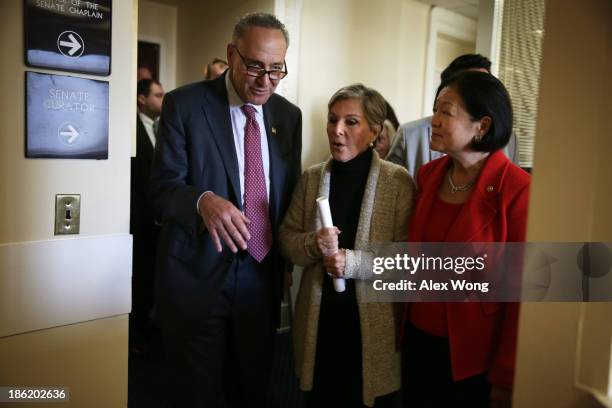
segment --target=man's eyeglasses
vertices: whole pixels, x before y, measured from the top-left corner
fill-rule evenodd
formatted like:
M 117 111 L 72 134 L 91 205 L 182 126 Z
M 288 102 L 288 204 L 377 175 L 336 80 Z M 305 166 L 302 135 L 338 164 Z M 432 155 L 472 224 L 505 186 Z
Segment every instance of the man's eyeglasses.
M 267 70 L 261 66 L 253 65 L 248 64 L 246 60 L 234 44 L 234 48 L 240 57 L 242 61 L 246 68 L 247 75 L 258 78 L 268 74 L 270 80 L 280 80 L 284 78 L 288 73 L 286 63 L 284 60 L 283 65 L 284 69 L 275 69 Z

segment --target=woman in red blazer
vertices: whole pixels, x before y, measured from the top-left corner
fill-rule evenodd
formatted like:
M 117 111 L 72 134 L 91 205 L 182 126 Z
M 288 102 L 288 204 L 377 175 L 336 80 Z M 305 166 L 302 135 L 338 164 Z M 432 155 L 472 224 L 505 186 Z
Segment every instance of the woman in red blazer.
M 479 72 L 463 72 L 443 82 L 438 89 L 434 110 L 430 148 L 447 154 L 421 167 L 416 178 L 418 187 L 415 208 L 410 223 L 409 242 L 513 242 L 525 240 L 530 176 L 506 158 L 501 149 L 508 143 L 512 130 L 512 112 L 510 98 L 502 83 L 490 74 Z M 519 305 L 515 303 L 481 303 L 477 302 L 449 303 L 422 302 L 405 305 L 400 335 L 405 357 L 404 393 L 407 407 L 467 406 L 471 407 L 510 406 L 514 369 Z

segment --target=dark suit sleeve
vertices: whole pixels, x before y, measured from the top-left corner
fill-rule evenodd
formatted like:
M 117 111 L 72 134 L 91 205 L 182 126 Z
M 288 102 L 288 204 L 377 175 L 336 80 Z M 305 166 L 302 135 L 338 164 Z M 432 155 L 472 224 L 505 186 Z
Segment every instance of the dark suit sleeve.
M 200 219 L 196 209 L 197 199 L 205 190 L 187 184 L 189 169 L 189 142 L 179 104 L 172 92 L 165 96 L 162 109 L 159 138 L 151 173 L 151 194 L 156 217 L 164 222 L 171 221 L 179 224 L 192 234 L 196 233 Z
M 287 202 L 289 202 L 291 196 L 293 191 L 294 186 L 296 186 L 301 176 L 302 170 L 301 164 L 302 142 L 302 115 L 301 110 L 297 109 L 297 117 L 298 115 L 296 126 L 293 133 L 293 147 L 294 145 L 291 171 L 290 186 L 293 186 L 289 190 L 289 196 Z
M 283 199 L 287 206 L 291 201 L 295 190 L 300 180 L 302 173 L 301 159 L 302 147 L 302 114 L 300 109 L 296 107 L 297 117 L 295 127 L 292 133 L 292 146 L 291 161 L 289 171 L 289 175 L 287 183 L 288 187 L 286 190 L 286 195 Z M 293 264 L 290 262 L 285 262 L 285 272 L 293 272 Z
M 131 158 L 131 179 L 130 222 L 130 232 L 139 226 L 152 222 L 153 217 L 148 194 L 151 160 L 146 158 L 144 139 L 148 137 L 140 119 L 136 118 L 137 125 L 136 144 L 136 156 Z

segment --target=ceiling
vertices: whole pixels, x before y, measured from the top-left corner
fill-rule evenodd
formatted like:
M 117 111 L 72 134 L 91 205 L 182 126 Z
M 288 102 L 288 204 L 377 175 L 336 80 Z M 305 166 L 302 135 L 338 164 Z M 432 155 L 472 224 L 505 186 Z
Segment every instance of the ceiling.
M 420 2 L 443 8 L 465 16 L 477 20 L 478 17 L 479 0 L 418 0 Z

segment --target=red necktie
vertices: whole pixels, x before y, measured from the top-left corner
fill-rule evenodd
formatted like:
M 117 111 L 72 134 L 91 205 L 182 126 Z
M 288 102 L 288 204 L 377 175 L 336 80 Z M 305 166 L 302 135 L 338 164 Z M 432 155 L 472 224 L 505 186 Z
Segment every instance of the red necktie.
M 241 108 L 247 118 L 245 129 L 244 150 L 245 159 L 244 178 L 244 201 L 245 215 L 252 222 L 247 226 L 251 237 L 247 245 L 247 252 L 259 262 L 262 262 L 272 246 L 272 235 L 269 212 L 266 183 L 262 159 L 260 130 L 256 118 L 256 109 L 250 105 L 243 105 Z

